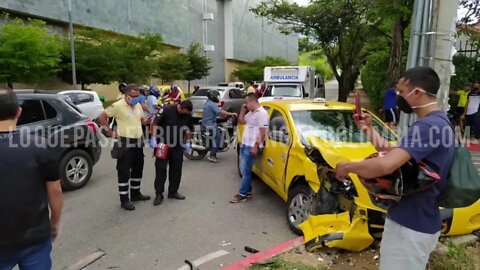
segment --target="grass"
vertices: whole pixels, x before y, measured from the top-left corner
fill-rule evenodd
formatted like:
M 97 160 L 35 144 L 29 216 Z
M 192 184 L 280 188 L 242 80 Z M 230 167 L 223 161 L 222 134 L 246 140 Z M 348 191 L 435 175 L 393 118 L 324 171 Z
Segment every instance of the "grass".
M 463 247 L 459 247 L 450 242 L 448 245 L 448 252 L 444 255 L 434 255 L 430 262 L 430 270 L 475 270 L 475 265 L 472 254 L 469 254 Z
M 319 268 L 314 267 L 299 263 L 294 263 L 288 262 L 283 259 L 279 257 L 275 257 L 270 260 L 266 262 L 261 264 L 257 264 L 250 267 L 249 270 L 319 270 Z

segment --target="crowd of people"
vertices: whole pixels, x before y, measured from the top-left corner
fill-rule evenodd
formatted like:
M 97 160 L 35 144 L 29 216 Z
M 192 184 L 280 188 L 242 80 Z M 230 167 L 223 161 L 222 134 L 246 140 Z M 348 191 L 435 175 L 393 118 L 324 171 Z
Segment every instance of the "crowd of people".
M 436 168 L 441 180 L 438 185 L 411 195 L 391 204 L 386 219 L 381 246 L 380 269 L 425 269 L 430 254 L 436 246 L 442 225 L 437 199 L 443 188 L 454 157 L 455 145 L 432 145 L 431 141 L 444 141 L 444 136 L 455 138 L 447 115 L 437 104 L 436 97 L 441 81 L 433 68 L 417 67 L 406 71 L 395 85 L 395 107 L 406 113 L 414 113 L 419 117 L 396 146 L 383 139 L 372 126 L 371 116 L 365 115 L 355 117 L 356 124 L 368 137 L 377 150 L 387 152 L 383 157 L 358 162 L 338 163 L 335 169 L 337 179 L 344 182 L 350 172 L 368 180 L 390 174 L 410 161 L 425 162 Z M 52 244 L 59 232 L 63 201 L 55 154 L 51 153 L 46 146 L 32 143 L 26 148 L 10 148 L 9 143 L 20 139 L 20 131 L 16 127 L 21 111 L 16 95 L 10 89 L 0 89 L 0 167 L 2 171 L 0 182 L 0 269 L 13 269 L 17 264 L 22 269 L 52 269 L 50 255 Z M 141 89 L 133 84 L 121 84 L 119 99 L 105 110 L 99 117 L 99 123 L 104 134 L 116 140 L 115 154 L 118 183 L 118 191 L 121 207 L 126 210 L 135 210 L 134 201 L 146 201 L 152 199 L 141 192 L 144 164 L 144 126 L 149 126 L 149 144 L 155 156 L 155 192 L 154 205 L 160 205 L 164 199 L 165 183 L 168 175 L 169 183 L 167 197 L 171 199 L 184 200 L 185 196 L 179 193 L 182 174 L 183 153 L 191 149 L 193 125 L 191 114 L 193 108 L 190 100 L 181 100 L 179 91 L 173 86 L 167 95 L 172 104 L 162 106 L 149 96 L 160 97 L 159 91 L 153 87 L 143 88 L 146 97 L 142 98 Z M 252 166 L 264 147 L 269 123 L 268 113 L 258 101 L 256 93 L 250 90 L 238 116 L 238 123 L 246 125 L 240 145 L 240 167 L 242 178 L 239 190 L 230 203 L 240 203 L 252 198 Z M 208 111 L 203 128 L 215 131 L 217 115 L 228 115 L 212 105 L 218 97 L 213 91 L 204 107 Z M 465 116 L 477 115 L 480 101 L 478 84 L 474 84 L 465 104 Z M 448 132 L 431 133 L 432 126 L 442 130 L 446 128 Z M 114 129 L 109 122 L 109 118 L 114 118 L 117 123 Z M 477 118 L 472 117 L 469 123 L 474 124 Z M 33 134 L 29 139 L 38 140 Z M 19 171 L 17 163 L 22 163 Z

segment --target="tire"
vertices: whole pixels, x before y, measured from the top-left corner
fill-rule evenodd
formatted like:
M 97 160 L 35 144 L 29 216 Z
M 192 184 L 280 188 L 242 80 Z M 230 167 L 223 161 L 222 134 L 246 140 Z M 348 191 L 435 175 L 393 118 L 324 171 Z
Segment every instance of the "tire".
M 289 192 L 288 195 L 286 216 L 287 218 L 287 222 L 292 232 L 298 235 L 302 235 L 303 234 L 298 225 L 300 224 L 308 218 L 310 214 L 310 206 L 312 198 L 312 190 L 308 186 L 304 184 L 294 186 Z
M 208 150 L 197 150 L 191 149 L 191 151 L 187 153 L 185 152 L 184 151 L 184 155 L 187 159 L 192 160 L 200 160 L 204 158 L 208 152 Z M 201 132 L 199 131 L 194 131 L 192 134 L 192 144 L 203 145 L 201 134 Z
M 200 160 L 204 158 L 208 152 L 207 150 L 203 151 L 193 150 L 193 149 L 188 153 L 184 152 L 184 155 L 187 159 L 192 160 Z
M 69 152 L 61 159 L 59 168 L 61 185 L 64 190 L 74 190 L 79 189 L 86 185 L 90 179 L 93 171 L 93 164 L 92 159 L 88 153 L 83 150 L 79 149 L 74 149 Z

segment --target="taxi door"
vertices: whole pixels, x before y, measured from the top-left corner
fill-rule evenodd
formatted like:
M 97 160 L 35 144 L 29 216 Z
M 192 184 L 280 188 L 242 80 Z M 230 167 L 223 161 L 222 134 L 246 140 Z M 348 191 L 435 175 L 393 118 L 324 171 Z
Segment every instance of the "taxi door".
M 285 171 L 287 167 L 287 164 L 290 147 L 292 143 L 292 131 L 287 120 L 286 114 L 280 110 L 272 107 L 271 109 L 269 129 L 265 147 L 262 154 L 262 163 L 263 173 L 266 177 L 267 183 L 278 194 L 283 198 L 286 198 L 284 186 L 285 184 Z

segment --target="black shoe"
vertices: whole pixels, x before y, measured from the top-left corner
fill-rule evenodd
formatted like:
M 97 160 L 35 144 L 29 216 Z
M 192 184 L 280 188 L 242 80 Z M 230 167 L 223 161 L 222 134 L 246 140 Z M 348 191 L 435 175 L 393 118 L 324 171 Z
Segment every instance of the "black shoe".
M 157 194 L 153 202 L 153 205 L 160 205 L 162 202 L 164 198 L 165 197 L 161 194 Z
M 135 210 L 135 207 L 132 202 L 122 202 L 121 205 L 122 208 L 126 210 L 131 211 Z
M 168 198 L 180 200 L 185 200 L 185 196 L 181 195 L 181 194 L 177 192 L 175 193 L 170 194 L 169 193 Z
M 132 202 L 137 201 L 146 201 L 150 200 L 151 197 L 146 195 L 144 195 L 140 193 L 140 194 L 132 196 L 131 195 L 131 200 Z

